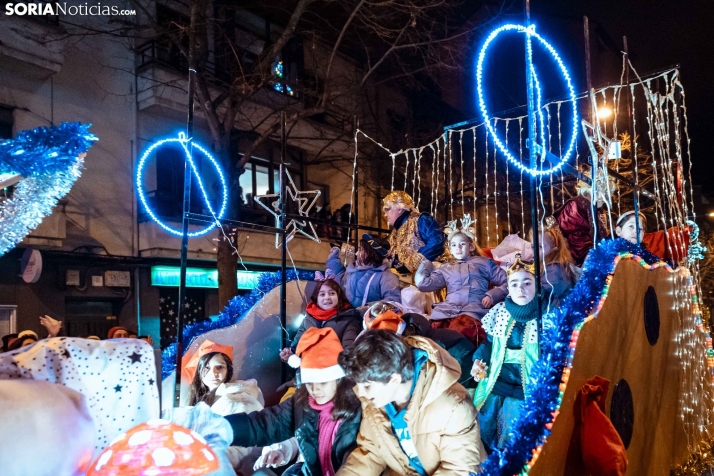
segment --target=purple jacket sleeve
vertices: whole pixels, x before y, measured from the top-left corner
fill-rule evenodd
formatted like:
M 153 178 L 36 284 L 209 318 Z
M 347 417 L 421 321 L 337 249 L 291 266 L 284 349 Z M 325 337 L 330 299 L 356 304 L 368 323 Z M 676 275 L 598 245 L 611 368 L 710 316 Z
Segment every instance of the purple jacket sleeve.
M 431 262 L 423 262 L 417 270 L 414 277 L 415 283 L 420 292 L 428 292 L 438 290 L 447 287 L 447 283 L 440 268 L 439 269 L 429 270 L 431 266 Z
M 342 281 L 344 280 L 346 270 L 339 257 L 339 250 L 337 251 L 331 250 L 331 251 L 326 262 L 326 268 L 331 270 L 335 273 L 336 277 L 336 281 L 341 284 L 342 288 L 346 284 Z
M 486 293 L 488 295 L 492 298 L 494 304 L 504 301 L 508 293 L 507 286 L 507 276 L 505 271 L 493 261 L 489 259 L 490 273 L 490 283 L 495 286 Z

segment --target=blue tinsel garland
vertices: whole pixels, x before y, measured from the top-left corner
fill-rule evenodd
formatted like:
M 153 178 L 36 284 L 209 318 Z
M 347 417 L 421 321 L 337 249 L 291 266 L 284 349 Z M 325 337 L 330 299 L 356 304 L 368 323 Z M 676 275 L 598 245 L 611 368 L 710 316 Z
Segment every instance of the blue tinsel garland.
M 567 363 L 571 338 L 574 328 L 588 316 L 601 298 L 608 274 L 613 271 L 614 260 L 621 252 L 629 252 L 640 256 L 649 264 L 653 264 L 661 260 L 644 249 L 622 239 L 602 240 L 597 248 L 591 251 L 584 265 L 582 276 L 568 297 L 563 301 L 562 305 L 549 316 L 554 325 L 544 326 L 541 347 L 541 354 L 531 373 L 528 392 L 524 402 L 524 409 L 507 444 L 502 450 L 493 452 L 482 466 L 483 474 L 509 476 L 521 473 L 526 463 L 532 459 L 532 450 L 544 442 L 550 432 L 545 425 L 552 421 L 552 414 L 558 407 L 559 386 L 562 374 Z
M 55 127 L 41 127 L 21 132 L 13 139 L 0 141 L 0 173 L 8 173 L 19 174 L 25 178 L 39 176 L 47 176 L 66 171 L 75 163 L 78 155 L 86 152 L 98 138 L 89 132 L 90 124 L 77 123 L 62 123 Z
M 0 141 L 0 174 L 22 175 L 23 179 L 18 183 L 11 197 L 0 204 L 0 256 L 17 245 L 51 213 L 58 201 L 68 193 L 80 175 L 84 160 L 78 156 L 86 152 L 97 138 L 89 132 L 90 125 L 75 123 L 63 123 L 56 127 L 42 127 L 19 133 L 15 139 Z
M 188 325 L 184 328 L 182 345 L 185 355 L 193 339 L 211 330 L 224 328 L 235 324 L 245 317 L 248 311 L 263 298 L 265 294 L 281 284 L 281 271 L 263 273 L 259 276 L 257 285 L 246 295 L 234 297 L 220 314 L 216 321 L 202 321 L 195 324 Z M 176 364 L 176 343 L 173 343 L 162 352 L 162 379 L 166 378 L 174 371 Z M 298 271 L 297 276 L 301 280 L 313 280 L 314 272 L 304 271 Z M 287 270 L 287 281 L 296 280 L 296 272 L 292 270 Z

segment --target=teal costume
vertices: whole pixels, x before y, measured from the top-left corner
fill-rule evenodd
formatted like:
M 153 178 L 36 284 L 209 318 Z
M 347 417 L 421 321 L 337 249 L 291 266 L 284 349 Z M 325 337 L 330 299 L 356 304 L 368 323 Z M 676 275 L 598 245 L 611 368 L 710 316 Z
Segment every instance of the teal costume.
M 475 351 L 474 359 L 482 360 L 488 365 L 487 378 L 479 382 L 475 392 L 474 403 L 480 414 L 479 418 L 482 439 L 489 449 L 502 448 L 521 409 L 525 391 L 533 365 L 538 360 L 537 303 L 535 299 L 525 306 L 518 306 L 508 296 L 505 302 L 498 304 L 491 309 L 482 320 L 483 327 L 487 334 L 487 341 Z

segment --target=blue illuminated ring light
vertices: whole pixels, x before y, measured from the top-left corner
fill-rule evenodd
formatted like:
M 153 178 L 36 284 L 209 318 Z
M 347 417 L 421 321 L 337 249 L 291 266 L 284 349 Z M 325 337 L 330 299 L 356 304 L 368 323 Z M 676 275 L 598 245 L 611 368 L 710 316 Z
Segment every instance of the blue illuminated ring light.
M 519 169 L 535 176 L 548 175 L 559 170 L 571 157 L 574 153 L 577 136 L 577 108 L 575 92 L 570 75 L 558 53 L 545 39 L 535 32 L 535 26 L 531 25 L 528 29 L 520 25 L 512 24 L 507 24 L 496 29 L 487 37 L 478 55 L 477 70 L 476 74 L 477 78 L 478 106 L 484 118 L 485 123 L 497 146 L 506 157 L 508 161 Z M 483 64 L 489 45 L 503 31 L 514 31 L 527 34 L 531 37 L 536 38 L 539 42 L 551 55 L 559 67 L 566 82 L 573 115 L 571 137 L 565 153 L 559 162 L 548 169 L 532 169 L 524 165 L 511 154 L 499 137 L 491 123 L 491 119 L 484 99 L 483 80 Z M 545 130 L 543 126 L 543 119 L 540 84 L 535 76 L 535 69 L 531 70 L 537 91 L 537 108 L 540 124 L 542 140 L 540 144 L 545 154 Z M 533 53 L 528 47 L 528 55 Z
M 138 164 L 136 181 L 139 198 L 150 217 L 164 230 L 176 236 L 182 236 L 182 231 L 169 226 L 161 220 L 150 206 L 145 195 L 142 184 L 142 176 L 146 163 L 153 152 L 160 147 L 167 144 L 178 144 L 183 148 L 187 160 L 195 177 L 205 204 L 216 221 L 202 229 L 187 234 L 191 237 L 196 237 L 205 234 L 221 224 L 217 221 L 225 215 L 228 197 L 226 180 L 218 163 L 211 153 L 197 143 L 187 139 L 185 133 L 181 132 L 176 138 L 163 139 L 150 146 L 143 154 Z M 197 150 L 209 160 L 219 176 L 221 184 L 221 204 L 218 214 L 214 211 L 207 194 L 203 182 L 193 159 L 191 149 Z

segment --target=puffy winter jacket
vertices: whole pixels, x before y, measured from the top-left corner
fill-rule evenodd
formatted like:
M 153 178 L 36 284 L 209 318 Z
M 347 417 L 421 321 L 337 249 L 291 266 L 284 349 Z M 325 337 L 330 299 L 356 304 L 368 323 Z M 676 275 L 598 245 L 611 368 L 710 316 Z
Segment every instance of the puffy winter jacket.
M 407 325 L 404 333 L 407 335 L 414 335 L 429 338 L 448 351 L 450 355 L 456 359 L 461 368 L 461 375 L 459 382 L 463 384 L 469 380 L 472 366 L 472 356 L 476 348 L 471 341 L 460 333 L 456 331 L 448 329 L 433 329 L 430 324 L 429 320 L 422 315 L 417 313 L 408 313 L 401 316 Z
M 231 445 L 242 446 L 266 446 L 286 440 L 294 436 L 305 462 L 302 468 L 303 472 L 306 476 L 321 476 L 322 472 L 318 454 L 318 412 L 311 408 L 307 402 L 303 404 L 296 403 L 295 397 L 291 397 L 276 406 L 249 414 L 242 414 L 230 415 L 225 417 L 231 425 L 234 433 L 234 439 Z M 357 434 L 360 428 L 361 410 L 351 419 L 341 421 L 333 443 L 332 454 L 332 461 L 333 467 L 336 471 L 341 467 L 348 456 L 355 449 Z
M 341 342 L 344 348 L 351 346 L 356 338 L 362 330 L 362 319 L 358 312 L 353 308 L 349 308 L 339 313 L 327 321 L 320 321 L 307 313 L 297 332 L 291 344 L 291 348 L 294 352 L 302 335 L 308 328 L 315 327 L 321 328 L 324 327 L 330 327 L 335 331 Z
M 382 300 L 388 301 L 401 302 L 401 296 L 398 277 L 390 271 L 391 261 L 386 260 L 379 266 L 359 266 L 352 262 L 345 268 L 339 258 L 339 250 L 335 249 L 330 253 L 325 266 L 337 275 L 336 281 L 342 286 L 348 299 L 354 308 L 368 306 Z
M 507 294 L 507 279 L 505 271 L 498 266 L 494 261 L 486 257 L 476 256 L 471 256 L 463 260 L 444 264 L 436 270 L 431 262 L 422 262 L 415 276 L 415 283 L 419 290 L 423 292 L 435 291 L 446 287 L 447 291 L 446 301 L 434 304 L 430 320 L 438 320 L 456 317 L 461 314 L 466 314 L 481 320 L 488 310 L 482 307 L 481 301 L 486 295 L 490 296 L 495 304 L 504 300 Z M 489 290 L 490 285 L 496 286 Z
M 264 400 L 261 389 L 259 388 L 255 379 L 226 383 L 221 384 L 216 390 L 214 402 L 211 406 L 211 410 L 217 414 L 223 416 L 240 413 L 250 413 L 262 410 L 264 407 Z M 247 457 L 256 449 L 233 446 L 229 446 L 226 454 L 234 469 L 243 474 L 248 474 L 252 473 L 252 458 Z
M 417 378 L 415 388 L 407 407 L 405 419 L 408 423 L 411 436 L 419 458 L 427 474 L 442 476 L 450 475 L 469 476 L 486 456 L 481 440 L 476 410 L 466 389 L 458 383 L 461 372 L 459 365 L 445 350 L 430 340 L 420 337 L 409 337 L 404 340 L 409 345 L 427 352 L 428 358 Z M 358 448 L 350 454 L 346 462 L 337 472 L 336 476 L 374 476 L 394 474 L 413 476 L 420 475 L 411 465 L 391 427 L 391 423 L 383 408 L 376 408 L 370 401 L 362 400 L 362 422 L 357 440 Z

